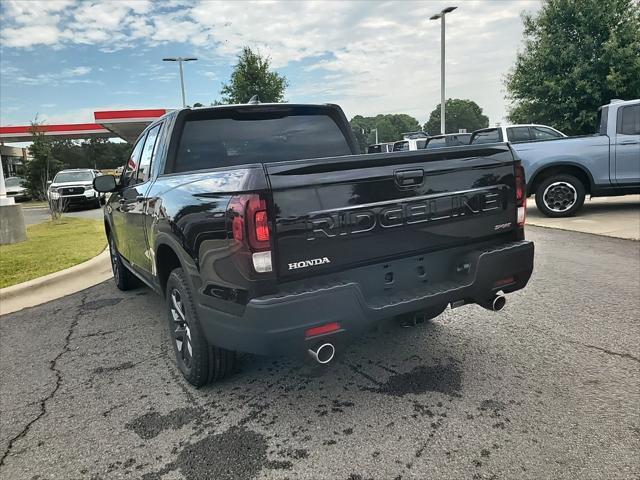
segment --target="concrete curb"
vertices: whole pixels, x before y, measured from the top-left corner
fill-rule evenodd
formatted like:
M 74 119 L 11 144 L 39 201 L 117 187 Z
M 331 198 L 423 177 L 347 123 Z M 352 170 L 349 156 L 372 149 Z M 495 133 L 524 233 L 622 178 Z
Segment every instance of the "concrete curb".
M 96 256 L 75 266 L 15 285 L 0 289 L 0 316 L 15 312 L 26 308 L 42 304 L 47 302 L 85 289 L 98 284 L 112 277 L 112 273 L 108 248 Z

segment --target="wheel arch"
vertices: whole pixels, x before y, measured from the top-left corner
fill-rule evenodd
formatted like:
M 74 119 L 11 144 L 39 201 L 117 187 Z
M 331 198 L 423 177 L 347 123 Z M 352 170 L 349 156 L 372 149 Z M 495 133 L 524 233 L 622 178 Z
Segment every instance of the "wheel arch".
M 583 185 L 587 194 L 591 194 L 594 183 L 591 173 L 583 166 L 579 164 L 568 162 L 546 165 L 539 169 L 532 175 L 527 188 L 528 195 L 535 194 L 538 186 L 547 178 L 552 175 L 561 174 L 567 174 L 576 177 Z
M 176 268 L 182 268 L 182 263 L 179 256 L 174 247 L 169 244 L 164 242 L 157 245 L 155 255 L 155 266 L 158 283 L 160 287 L 160 292 L 164 295 L 166 292 L 166 286 L 171 272 Z

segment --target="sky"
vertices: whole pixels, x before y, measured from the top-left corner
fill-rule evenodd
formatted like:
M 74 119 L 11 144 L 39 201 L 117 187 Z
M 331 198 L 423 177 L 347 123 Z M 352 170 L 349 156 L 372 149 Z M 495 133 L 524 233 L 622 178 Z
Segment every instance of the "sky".
M 507 113 L 504 79 L 523 45 L 521 12 L 539 10 L 540 0 L 470 0 L 409 2 L 337 1 L 297 2 L 293 1 L 231 2 L 169 0 L 163 1 L 130 0 L 98 1 L 85 0 L 1 1 L 0 15 L 0 125 L 25 125 L 36 118 L 47 123 L 92 123 L 94 110 L 141 108 L 179 108 L 181 104 L 178 64 L 161 61 L 166 56 L 196 56 L 198 61 L 184 64 L 188 105 L 197 102 L 207 105 L 220 97 L 221 84 L 227 81 L 243 45 L 248 45 L 271 57 L 272 67 L 288 78 L 287 101 L 305 103 L 338 103 L 349 117 L 406 112 L 424 123 L 440 100 L 440 21 L 429 21 L 431 15 L 452 4 L 459 8 L 446 16 L 446 98 L 467 98 L 479 103 L 492 124 L 503 121 Z

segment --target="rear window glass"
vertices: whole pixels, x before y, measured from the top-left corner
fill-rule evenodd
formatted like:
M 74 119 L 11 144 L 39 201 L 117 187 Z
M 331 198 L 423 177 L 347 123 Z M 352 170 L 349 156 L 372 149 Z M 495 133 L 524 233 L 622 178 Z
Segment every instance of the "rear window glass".
M 399 142 L 396 142 L 393 147 L 393 151 L 408 151 L 409 149 L 409 142 L 407 141 L 403 141 Z
M 434 138 L 429 140 L 427 147 L 428 149 L 437 148 L 442 148 L 447 146 L 445 137 L 441 137 L 443 138 Z
M 472 139 L 471 143 L 474 144 L 497 143 L 502 141 L 501 135 L 499 129 L 492 129 L 490 130 L 475 132 Z
M 347 140 L 334 120 L 326 115 L 293 115 L 279 118 L 245 119 L 222 118 L 195 120 L 187 120 L 184 125 L 176 156 L 174 171 L 179 172 L 256 163 L 266 163 L 311 158 L 350 155 L 351 151 Z

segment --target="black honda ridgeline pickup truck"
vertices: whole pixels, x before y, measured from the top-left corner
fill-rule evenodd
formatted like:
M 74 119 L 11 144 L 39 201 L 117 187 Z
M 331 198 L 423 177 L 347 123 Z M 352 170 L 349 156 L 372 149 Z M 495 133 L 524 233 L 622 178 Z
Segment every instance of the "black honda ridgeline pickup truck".
M 166 298 L 166 310 L 178 366 L 188 381 L 197 387 L 226 376 L 234 371 L 235 351 L 262 354 L 307 351 L 320 363 L 329 363 L 345 338 L 362 331 L 384 319 L 396 317 L 422 320 L 435 317 L 447 308 L 474 302 L 494 311 L 504 307 L 504 294 L 524 288 L 533 269 L 534 245 L 524 239 L 525 189 L 523 169 L 508 144 L 472 145 L 429 150 L 361 155 L 343 110 L 336 105 L 248 104 L 173 111 L 149 125 L 139 137 L 121 177 L 101 176 L 93 180 L 96 191 L 110 192 L 104 216 L 116 286 L 125 291 L 140 280 Z

